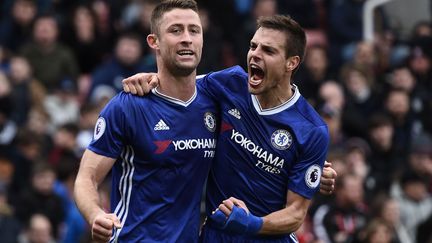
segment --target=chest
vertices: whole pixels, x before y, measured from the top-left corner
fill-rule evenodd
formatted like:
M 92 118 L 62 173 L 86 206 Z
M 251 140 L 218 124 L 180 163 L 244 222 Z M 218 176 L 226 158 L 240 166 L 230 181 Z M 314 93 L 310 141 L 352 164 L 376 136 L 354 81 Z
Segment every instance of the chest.
M 263 174 L 268 175 L 272 175 L 287 176 L 292 165 L 298 157 L 298 145 L 291 127 L 276 116 L 267 116 L 259 115 L 254 109 L 249 100 L 239 101 L 234 100 L 227 103 L 222 106 L 221 120 L 221 130 L 218 147 L 222 150 L 227 151 L 234 155 L 234 160 L 248 161 L 245 166 L 253 168 Z
M 194 161 L 199 161 L 210 160 L 214 157 L 216 146 L 217 113 L 215 108 L 211 103 L 191 105 L 187 107 L 183 107 L 168 105 L 162 102 L 151 103 L 151 106 L 146 106 L 145 110 L 137 110 L 131 117 L 139 117 L 142 122 L 138 123 L 133 127 L 129 127 L 128 141 L 125 142 L 136 148 L 136 153 L 142 158 L 144 163 L 163 165 L 180 165 Z

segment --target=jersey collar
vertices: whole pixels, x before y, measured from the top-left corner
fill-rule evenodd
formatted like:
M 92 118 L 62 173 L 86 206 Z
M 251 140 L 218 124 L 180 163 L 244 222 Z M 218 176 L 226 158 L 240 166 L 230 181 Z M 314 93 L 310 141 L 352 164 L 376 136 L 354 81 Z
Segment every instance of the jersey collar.
M 157 87 L 151 90 L 153 94 L 171 103 L 172 103 L 186 107 L 192 103 L 195 99 L 197 95 L 197 89 L 195 85 L 194 95 L 193 93 L 192 97 L 187 101 L 183 101 L 179 99 L 163 94 L 157 90 Z
M 256 96 L 252 94 L 251 95 L 253 105 L 255 109 L 258 113 L 260 115 L 272 115 L 280 112 L 294 105 L 300 97 L 300 93 L 297 86 L 294 84 L 292 84 L 293 88 L 293 96 L 285 102 L 275 107 L 270 108 L 266 109 L 262 109 L 262 108 Z

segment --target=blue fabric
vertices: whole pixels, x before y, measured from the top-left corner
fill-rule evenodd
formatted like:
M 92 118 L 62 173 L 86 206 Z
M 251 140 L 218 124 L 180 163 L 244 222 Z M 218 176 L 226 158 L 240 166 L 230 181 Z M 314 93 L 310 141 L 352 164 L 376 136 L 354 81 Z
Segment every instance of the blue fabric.
M 232 233 L 240 234 L 253 235 L 258 233 L 262 226 L 263 222 L 262 218 L 254 216 L 253 214 L 247 212 L 243 209 L 234 205 L 232 212 L 227 219 L 225 215 L 222 211 L 218 210 L 212 215 L 210 216 L 210 220 L 212 220 L 214 226 Z
M 230 197 L 234 197 L 244 201 L 252 214 L 258 217 L 262 217 L 285 207 L 287 202 L 287 192 L 291 191 L 310 200 L 319 189 L 319 181 L 326 155 L 329 142 L 329 136 L 326 124 L 317 113 L 306 101 L 301 95 L 298 89 L 294 87 L 294 97 L 280 106 L 270 109 L 262 110 L 257 103 L 257 98 L 248 92 L 247 75 L 242 68 L 237 66 L 220 71 L 208 74 L 198 85 L 203 87 L 210 97 L 217 99 L 220 105 L 222 119 L 215 160 L 211 168 L 207 184 L 206 204 L 207 216 L 211 217 L 213 211 L 224 200 Z M 229 233 L 226 229 L 220 231 Z
M 122 92 L 112 99 L 102 111 L 96 125 L 94 138 L 88 148 L 98 154 L 116 159 L 112 172 L 111 212 L 115 213 L 122 223 L 123 227 L 115 232 L 115 236 L 111 241 L 128 242 L 197 242 L 198 238 L 200 222 L 200 201 L 204 183 L 210 167 L 216 147 L 216 127 L 217 111 L 215 105 L 198 86 L 196 96 L 188 102 L 183 102 L 167 97 L 155 92 L 144 97 L 139 97 L 128 94 Z

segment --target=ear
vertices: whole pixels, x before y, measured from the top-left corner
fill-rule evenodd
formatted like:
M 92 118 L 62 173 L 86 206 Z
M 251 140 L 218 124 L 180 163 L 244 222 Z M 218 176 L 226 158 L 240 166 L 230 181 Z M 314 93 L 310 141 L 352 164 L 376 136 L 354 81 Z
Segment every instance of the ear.
M 146 39 L 149 46 L 151 48 L 156 50 L 159 49 L 159 42 L 158 38 L 156 34 L 149 34 Z
M 298 56 L 293 56 L 289 57 L 286 61 L 286 71 L 288 72 L 292 72 L 297 68 L 300 63 L 300 57 Z

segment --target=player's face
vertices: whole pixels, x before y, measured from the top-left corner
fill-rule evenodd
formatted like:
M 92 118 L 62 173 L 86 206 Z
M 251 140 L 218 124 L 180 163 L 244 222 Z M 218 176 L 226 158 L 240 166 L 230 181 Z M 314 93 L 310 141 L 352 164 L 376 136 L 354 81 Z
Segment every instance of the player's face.
M 203 43 L 202 27 L 198 14 L 192 10 L 188 9 L 174 9 L 164 14 L 161 21 L 160 26 L 159 42 L 160 54 L 165 66 L 173 73 L 179 75 L 188 75 L 194 72 L 200 61 Z
M 284 33 L 280 31 L 266 28 L 259 28 L 256 32 L 250 43 L 250 48 L 247 56 L 248 72 L 249 76 L 248 83 L 249 90 L 251 93 L 256 95 L 268 92 L 278 88 L 278 84 L 286 79 L 287 72 L 286 71 L 286 65 L 288 61 L 285 52 L 286 37 Z

